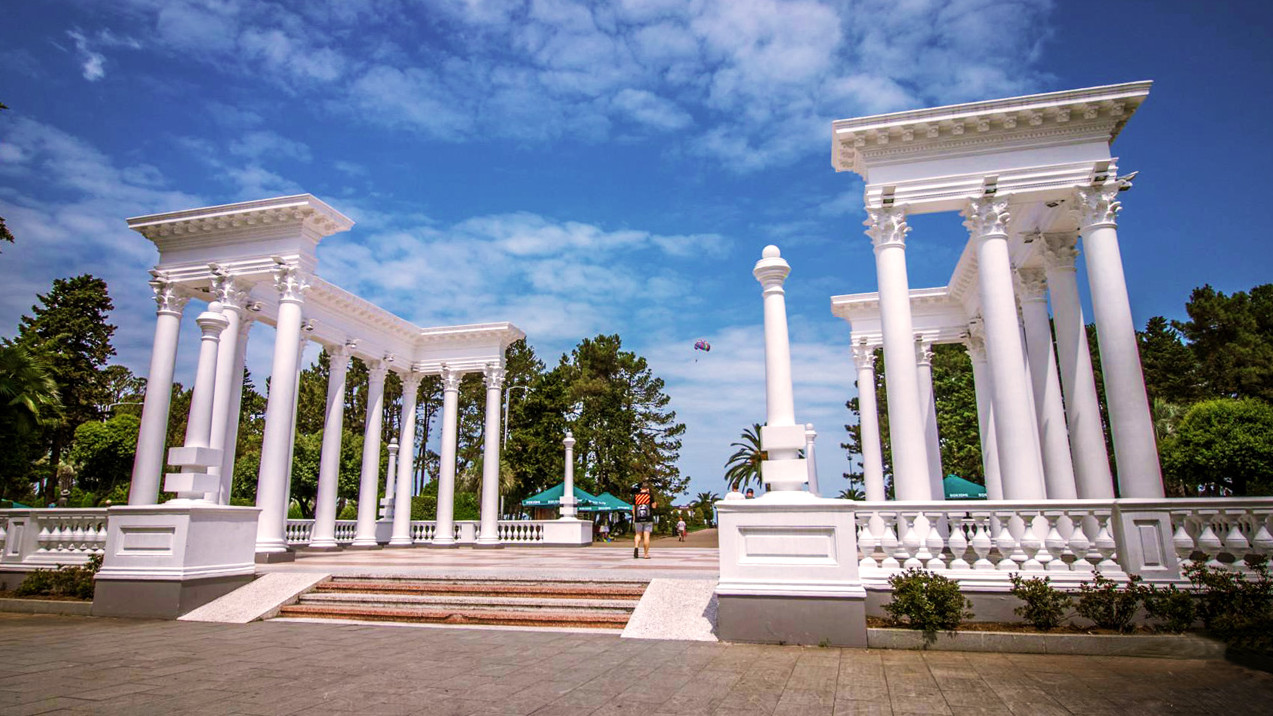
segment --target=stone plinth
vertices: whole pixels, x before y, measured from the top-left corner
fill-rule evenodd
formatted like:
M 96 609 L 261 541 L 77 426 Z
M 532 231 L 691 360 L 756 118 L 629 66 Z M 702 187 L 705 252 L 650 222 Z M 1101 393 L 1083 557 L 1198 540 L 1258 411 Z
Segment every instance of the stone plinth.
M 866 647 L 865 591 L 859 579 L 852 501 L 818 498 L 803 492 L 770 493 L 759 499 L 719 501 L 720 579 L 716 592 L 718 599 L 718 634 L 722 640 L 763 643 L 814 644 Z
M 592 542 L 592 531 L 593 523 L 589 520 L 566 519 L 543 522 L 543 546 L 589 546 Z
M 236 507 L 180 500 L 158 505 L 111 507 L 108 512 L 108 530 L 103 567 L 98 574 L 92 614 L 96 616 L 175 618 L 252 581 L 255 571 L 254 554 L 260 508 Z

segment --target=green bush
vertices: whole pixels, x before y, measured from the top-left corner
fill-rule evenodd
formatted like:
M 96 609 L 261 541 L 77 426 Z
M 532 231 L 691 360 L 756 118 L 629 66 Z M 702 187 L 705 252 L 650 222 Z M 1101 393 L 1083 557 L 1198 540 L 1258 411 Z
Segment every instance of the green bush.
M 58 596 L 89 600 L 93 598 L 95 585 L 94 577 L 101 567 L 102 558 L 99 554 L 89 558 L 88 563 L 82 566 L 59 566 L 53 570 L 39 569 L 29 572 L 14 592 L 19 596 Z
M 1098 627 L 1125 633 L 1131 630 L 1131 623 L 1141 602 L 1143 589 L 1138 575 L 1130 575 L 1128 584 L 1124 586 L 1100 574 L 1096 574 L 1093 583 L 1081 582 L 1076 611 L 1079 615 L 1090 620 Z
M 973 617 L 972 602 L 963 596 L 957 583 L 945 577 L 928 571 L 912 568 L 888 578 L 892 591 L 892 601 L 883 607 L 896 624 L 924 632 L 925 645 L 935 642 L 938 630 L 954 632 L 965 618 Z
M 1236 646 L 1267 651 L 1273 648 L 1273 579 L 1267 563 L 1250 564 L 1255 575 L 1249 576 L 1226 569 L 1213 568 L 1197 564 L 1187 567 L 1185 573 L 1198 591 L 1197 613 L 1206 628 L 1217 636 Z
M 1148 616 L 1158 622 L 1154 626 L 1155 630 L 1173 633 L 1181 633 L 1189 629 L 1196 619 L 1197 611 L 1193 595 L 1188 592 L 1177 589 L 1173 584 L 1163 588 L 1149 585 L 1142 590 L 1143 605 Z
M 1059 626 L 1071 604 L 1070 596 L 1052 586 L 1049 577 L 1023 579 L 1015 573 L 1010 576 L 1013 586 L 1009 593 L 1023 601 L 1023 605 L 1015 608 L 1014 613 L 1021 617 L 1025 622 L 1045 632 Z

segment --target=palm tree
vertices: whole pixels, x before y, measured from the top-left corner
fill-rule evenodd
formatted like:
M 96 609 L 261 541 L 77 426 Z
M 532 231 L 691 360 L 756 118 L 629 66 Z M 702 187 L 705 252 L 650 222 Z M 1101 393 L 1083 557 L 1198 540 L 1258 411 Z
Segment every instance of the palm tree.
M 30 434 L 38 429 L 58 423 L 61 419 L 62 404 L 59 396 L 57 384 L 45 362 L 28 348 L 5 339 L 0 341 L 0 432 L 10 436 Z
M 698 493 L 694 504 L 698 506 L 705 506 L 709 508 L 716 502 L 720 500 L 720 496 L 712 492 L 708 491 Z
M 760 464 L 767 459 L 767 453 L 761 449 L 760 437 L 761 427 L 759 423 L 754 423 L 751 427 L 744 429 L 741 435 L 741 440 L 730 444 L 739 449 L 727 459 L 725 478 L 730 489 L 734 491 L 744 490 L 754 480 L 758 487 L 761 483 Z
M 851 486 L 841 491 L 838 497 L 841 499 L 860 501 L 866 500 L 863 491 L 859 488 L 855 486 Z

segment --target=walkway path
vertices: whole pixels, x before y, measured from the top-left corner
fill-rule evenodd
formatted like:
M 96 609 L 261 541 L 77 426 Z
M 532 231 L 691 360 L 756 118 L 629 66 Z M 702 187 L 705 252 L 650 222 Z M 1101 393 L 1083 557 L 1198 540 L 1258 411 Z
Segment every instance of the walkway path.
M 1273 677 L 1222 662 L 1023 655 L 898 652 L 631 640 L 604 635 L 265 622 L 231 625 L 0 614 L 0 714 L 78 713 L 235 714 L 346 713 L 472 715 L 481 714 L 624 714 L 692 716 L 708 714 L 825 716 L 862 713 L 991 714 L 1267 714 L 1273 699 Z

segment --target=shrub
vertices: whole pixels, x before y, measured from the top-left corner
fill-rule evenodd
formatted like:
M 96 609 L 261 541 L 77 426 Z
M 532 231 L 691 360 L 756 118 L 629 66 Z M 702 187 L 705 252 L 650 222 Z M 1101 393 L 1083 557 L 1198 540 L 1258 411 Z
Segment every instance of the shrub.
M 24 578 L 15 591 L 18 596 L 61 596 L 89 600 L 93 598 L 95 585 L 94 577 L 101 567 L 102 556 L 94 554 L 84 566 L 59 566 L 53 570 L 38 569 L 31 572 Z
M 1266 562 L 1251 564 L 1254 575 L 1250 577 L 1227 569 L 1219 569 L 1196 564 L 1185 569 L 1186 575 L 1198 590 L 1197 611 L 1206 628 L 1231 644 L 1246 648 L 1268 650 L 1273 647 L 1273 577 Z
M 1174 585 L 1168 585 L 1165 589 L 1150 585 L 1142 589 L 1143 604 L 1149 617 L 1158 621 L 1155 625 L 1155 630 L 1181 634 L 1192 626 L 1196 618 L 1197 611 L 1193 595 L 1188 592 L 1177 589 Z
M 892 591 L 892 601 L 883 607 L 896 624 L 923 631 L 925 645 L 933 643 L 939 630 L 951 632 L 958 628 L 963 619 L 972 617 L 971 602 L 963 596 L 957 583 L 943 576 L 919 569 L 912 568 L 888 578 Z
M 1049 577 L 1023 579 L 1015 573 L 1010 576 L 1013 586 L 1010 593 L 1025 603 L 1021 606 L 1017 607 L 1013 611 L 1026 622 L 1044 632 L 1059 626 L 1067 610 L 1071 605 L 1071 599 L 1069 595 L 1053 587 Z
M 1129 575 L 1129 583 L 1124 587 L 1117 582 L 1097 573 L 1093 583 L 1081 582 L 1076 611 L 1079 615 L 1090 620 L 1099 628 L 1111 629 L 1123 633 L 1131 631 L 1131 622 L 1141 601 L 1143 589 L 1138 575 Z

